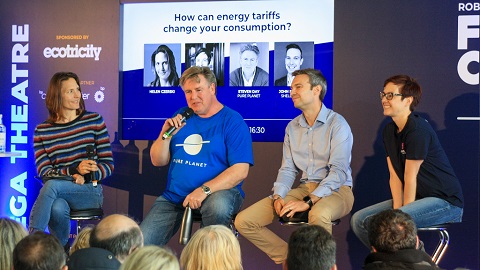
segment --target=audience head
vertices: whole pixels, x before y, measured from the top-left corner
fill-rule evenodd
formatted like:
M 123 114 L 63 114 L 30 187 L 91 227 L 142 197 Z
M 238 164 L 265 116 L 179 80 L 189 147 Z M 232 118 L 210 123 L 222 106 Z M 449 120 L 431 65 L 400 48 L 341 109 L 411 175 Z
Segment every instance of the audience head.
M 138 269 L 147 270 L 180 270 L 179 262 L 176 256 L 168 249 L 164 247 L 154 246 L 146 246 L 138 249 L 129 256 L 121 266 L 120 270 L 134 270 Z
M 211 56 L 211 52 L 205 48 L 200 48 L 195 54 L 195 66 L 204 67 L 208 67 L 210 66 Z
M 224 269 L 237 270 L 242 269 L 240 245 L 237 239 L 230 229 L 222 225 L 212 225 L 200 229 L 194 234 L 183 250 L 180 257 L 180 264 L 184 270 L 197 270 L 220 269 Z
M 320 86 L 322 88 L 319 97 L 321 102 L 322 101 L 323 102 L 327 89 L 327 84 L 326 79 L 322 73 L 321 71 L 314 69 L 308 68 L 306 69 L 298 70 L 292 73 L 293 76 L 302 75 L 307 75 L 309 78 L 309 82 L 311 86 L 311 89 L 316 86 Z
M 391 253 L 405 249 L 415 249 L 417 245 L 417 229 L 415 223 L 411 217 L 411 216 L 397 209 L 392 209 L 383 211 L 375 215 L 369 220 L 368 231 L 369 242 L 374 249 L 374 251 Z
M 175 57 L 172 51 L 168 46 L 164 45 L 160 45 L 151 55 L 151 64 L 155 71 L 155 75 L 154 86 L 164 86 L 160 84 L 162 81 L 166 81 L 171 85 L 169 86 L 174 86 L 178 85 L 178 81 L 179 79 L 177 74 L 176 69 Z
M 76 237 L 70 249 L 69 254 L 70 255 L 71 255 L 77 250 L 90 247 L 89 241 L 90 239 L 90 235 L 93 229 L 93 227 L 89 226 L 90 227 L 86 227 L 81 230 Z
M 302 50 L 300 46 L 296 44 L 292 43 L 293 44 L 288 44 L 286 47 L 286 52 L 285 61 L 286 69 L 288 74 L 292 74 L 295 70 L 299 70 L 300 69 L 303 62 Z
M 410 111 L 414 111 L 415 108 L 419 103 L 421 99 L 422 93 L 421 87 L 416 80 L 412 78 L 407 75 L 395 75 L 385 80 L 384 85 L 384 89 L 389 82 L 397 86 L 400 94 L 402 94 L 401 99 L 402 100 L 406 98 L 412 97 L 412 101 L 410 105 Z
M 46 99 L 46 106 L 48 110 L 49 114 L 47 121 L 51 122 L 55 122 L 60 119 L 63 108 L 63 94 L 62 90 L 67 80 L 73 79 L 76 83 L 80 92 L 81 92 L 81 88 L 79 78 L 75 73 L 71 72 L 58 72 L 53 75 L 51 79 L 47 90 Z M 78 115 L 85 110 L 85 104 L 83 98 L 79 98 L 79 107 L 77 110 L 77 115 Z
M 66 255 L 64 249 L 58 240 L 52 235 L 39 231 L 34 233 L 23 238 L 16 246 L 13 252 L 13 269 L 20 270 L 57 270 L 66 269 Z
M 68 270 L 92 270 L 96 269 L 109 270 L 117 270 L 121 267 L 121 263 L 116 257 L 113 253 L 108 250 L 102 248 L 92 247 L 88 247 L 86 248 L 79 249 L 74 252 L 68 257 L 67 262 Z
M 105 249 L 113 253 L 120 262 L 123 262 L 126 258 L 129 255 L 136 249 L 143 246 L 143 235 L 137 223 L 127 216 L 118 214 L 113 214 L 102 219 L 93 229 L 90 236 L 90 246 L 93 247 Z
M 28 234 L 24 226 L 20 223 L 14 220 L 5 217 L 1 217 L 0 220 L 0 270 L 8 270 L 12 269 L 12 261 L 13 251 L 17 243 L 22 239 L 28 235 Z
M 301 226 L 298 230 L 294 231 L 290 237 L 288 245 L 288 253 L 285 265 L 287 270 L 325 270 L 336 269 L 336 244 L 332 235 L 325 229 L 317 225 Z

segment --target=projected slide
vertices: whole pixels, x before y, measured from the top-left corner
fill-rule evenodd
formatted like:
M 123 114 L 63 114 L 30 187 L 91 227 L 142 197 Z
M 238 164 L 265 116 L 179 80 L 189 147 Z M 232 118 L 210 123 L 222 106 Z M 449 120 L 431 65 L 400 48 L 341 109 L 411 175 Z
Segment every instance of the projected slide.
M 300 110 L 294 108 L 289 94 L 293 71 L 305 68 L 316 68 L 323 72 L 327 80 L 328 88 L 324 103 L 332 109 L 333 73 L 333 0 L 299 0 L 295 1 L 231 1 L 123 4 L 120 83 L 121 91 L 121 139 L 150 140 L 156 139 L 166 118 L 172 117 L 175 111 L 186 105 L 185 96 L 179 84 L 179 78 L 184 70 L 191 66 L 208 66 L 217 77 L 217 97 L 221 103 L 239 112 L 249 126 L 253 141 L 283 141 L 285 127 L 290 120 L 300 114 Z

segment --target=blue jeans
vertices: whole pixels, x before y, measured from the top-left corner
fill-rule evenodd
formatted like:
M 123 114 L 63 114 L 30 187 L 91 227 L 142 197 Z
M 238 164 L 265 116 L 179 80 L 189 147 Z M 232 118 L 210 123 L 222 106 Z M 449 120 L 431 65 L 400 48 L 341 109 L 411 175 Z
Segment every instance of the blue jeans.
M 446 223 L 462 222 L 463 208 L 457 207 L 442 199 L 434 197 L 425 197 L 427 198 L 420 199 L 400 208 L 399 209 L 411 216 L 415 222 L 418 228 L 431 226 Z M 361 240 L 363 244 L 369 248 L 371 248 L 368 238 L 368 224 L 371 217 L 384 210 L 393 209 L 393 200 L 388 200 L 383 202 L 367 207 L 356 212 L 351 219 L 351 226 L 356 236 Z
M 163 246 L 167 244 L 180 227 L 185 208 L 180 204 L 175 204 L 160 196 L 155 201 L 150 211 L 142 222 L 140 226 L 144 236 L 144 245 L 158 245 Z M 198 209 L 202 216 L 201 227 L 218 224 L 227 226 L 230 224 L 232 216 L 239 211 L 244 200 L 238 189 L 235 187 L 227 190 L 216 191 L 210 195 L 202 202 L 202 206 Z
M 37 230 L 44 231 L 48 224 L 49 231 L 59 239 L 63 246 L 68 242 L 70 231 L 70 209 L 81 210 L 79 209 L 100 208 L 103 203 L 103 189 L 100 184 L 95 188 L 91 183 L 80 185 L 74 183 L 70 181 L 60 180 L 49 180 L 42 187 L 30 213 L 29 230 Z

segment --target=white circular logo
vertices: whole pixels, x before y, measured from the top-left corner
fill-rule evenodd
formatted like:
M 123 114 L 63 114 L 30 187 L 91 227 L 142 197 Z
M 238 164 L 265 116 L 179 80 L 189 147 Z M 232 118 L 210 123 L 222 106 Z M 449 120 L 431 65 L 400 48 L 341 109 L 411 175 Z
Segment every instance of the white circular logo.
M 196 155 L 200 152 L 202 148 L 202 144 L 206 143 L 210 143 L 210 141 L 203 141 L 203 138 L 198 134 L 192 134 L 186 138 L 183 144 L 179 144 L 176 146 L 183 146 L 185 152 L 190 155 Z
M 97 103 L 101 103 L 104 99 L 104 92 L 99 90 L 95 92 L 94 96 L 95 100 Z

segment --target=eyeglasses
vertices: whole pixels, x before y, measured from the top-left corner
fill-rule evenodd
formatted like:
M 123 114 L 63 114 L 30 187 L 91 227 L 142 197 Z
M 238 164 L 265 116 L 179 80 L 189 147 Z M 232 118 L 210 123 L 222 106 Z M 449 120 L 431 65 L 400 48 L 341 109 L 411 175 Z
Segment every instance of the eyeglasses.
M 394 93 L 390 92 L 386 93 L 382 91 L 381 93 L 380 91 L 380 99 L 383 99 L 385 96 L 387 100 L 392 100 L 394 96 L 403 96 L 402 94 Z

